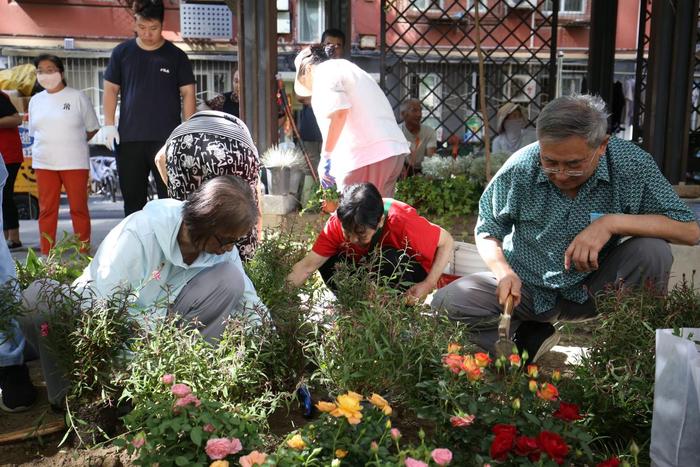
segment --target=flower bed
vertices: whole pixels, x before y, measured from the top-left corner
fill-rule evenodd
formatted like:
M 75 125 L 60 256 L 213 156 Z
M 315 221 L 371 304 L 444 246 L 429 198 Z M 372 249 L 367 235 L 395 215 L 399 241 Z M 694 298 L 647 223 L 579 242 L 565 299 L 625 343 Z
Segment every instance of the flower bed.
M 129 451 L 138 465 L 279 465 L 405 465 L 409 467 L 431 465 L 627 465 L 645 464 L 653 379 L 653 328 L 682 326 L 700 318 L 700 295 L 685 285 L 662 298 L 644 291 L 612 294 L 601 298 L 600 305 L 606 316 L 595 331 L 587 358 L 566 377 L 551 369 L 522 365 L 527 356 L 515 353 L 497 358 L 468 347 L 465 327 L 448 321 L 425 307 L 409 305 L 372 274 L 337 270 L 340 287 L 336 301 L 324 302 L 318 295 L 319 283 L 311 281 L 301 296 L 280 286 L 293 262 L 304 253 L 303 242 L 291 236 L 279 235 L 265 240 L 248 270 L 270 312 L 257 327 L 232 319 L 218 347 L 203 341 L 196 331 L 172 320 L 159 323 L 151 330 L 140 329 L 123 310 L 129 293 L 123 291 L 86 309 L 83 297 L 73 297 L 68 307 L 47 321 L 45 336 L 66 358 L 62 359 L 64 372 L 74 384 L 68 402 L 74 432 L 83 434 L 86 429 L 82 413 L 74 407 L 104 407 L 121 399 L 123 407 L 132 407 L 113 443 Z M 286 402 L 290 410 L 298 411 L 292 396 L 301 385 L 312 392 L 316 414 L 308 423 L 278 437 L 269 434 L 268 415 Z M 87 444 L 106 441 L 99 425 L 90 437 L 80 438 Z M 39 275 L 58 266 L 37 258 Z M 32 277 L 25 269 L 25 284 Z M 363 266 L 371 271 L 371 261 Z

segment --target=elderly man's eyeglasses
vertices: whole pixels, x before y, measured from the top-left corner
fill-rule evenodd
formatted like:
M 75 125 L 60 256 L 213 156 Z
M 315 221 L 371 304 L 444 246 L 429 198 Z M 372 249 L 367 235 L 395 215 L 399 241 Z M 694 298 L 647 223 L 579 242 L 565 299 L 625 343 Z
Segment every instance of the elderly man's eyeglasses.
M 540 158 L 540 167 L 542 171 L 546 174 L 558 174 L 563 172 L 566 176 L 577 177 L 583 176 L 595 156 L 595 150 L 588 160 L 585 168 L 578 169 L 565 169 L 563 170 L 557 167 L 547 167 L 543 164 Z
M 221 248 L 225 248 L 232 245 L 236 243 L 237 239 L 224 239 L 220 238 L 217 234 L 213 234 L 213 236 L 217 241 L 219 245 Z

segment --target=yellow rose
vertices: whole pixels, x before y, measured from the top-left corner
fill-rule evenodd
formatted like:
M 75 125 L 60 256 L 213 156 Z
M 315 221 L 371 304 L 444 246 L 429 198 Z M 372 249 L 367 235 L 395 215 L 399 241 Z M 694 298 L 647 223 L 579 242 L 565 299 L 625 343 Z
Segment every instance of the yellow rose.
M 317 409 L 322 412 L 327 413 L 329 413 L 336 409 L 336 404 L 329 402 L 328 402 L 321 401 L 316 404 Z
M 349 423 L 354 425 L 360 423 L 362 416 L 361 412 L 362 408 L 358 399 L 348 394 L 338 396 L 337 401 L 337 408 L 331 412 L 331 415 L 335 417 L 346 417 Z
M 364 399 L 363 396 L 357 393 L 352 391 L 348 391 L 346 395 L 353 398 L 357 400 L 358 402 L 363 400 Z
M 388 402 L 381 396 L 375 393 L 373 393 L 369 401 L 378 408 L 383 411 L 384 414 L 388 416 L 392 414 L 392 409 Z
M 447 350 L 448 353 L 457 353 L 461 350 L 462 346 L 459 344 L 455 342 L 453 342 L 449 344 Z
M 288 448 L 289 447 L 293 449 L 301 451 L 302 450 L 306 447 L 306 444 L 302 438 L 300 434 L 297 434 L 287 441 Z
M 229 462 L 224 460 L 217 460 L 213 462 L 212 462 L 209 467 L 229 467 Z
M 347 456 L 348 452 L 347 450 L 340 449 L 336 449 L 335 454 L 336 457 L 340 459 L 341 459 Z

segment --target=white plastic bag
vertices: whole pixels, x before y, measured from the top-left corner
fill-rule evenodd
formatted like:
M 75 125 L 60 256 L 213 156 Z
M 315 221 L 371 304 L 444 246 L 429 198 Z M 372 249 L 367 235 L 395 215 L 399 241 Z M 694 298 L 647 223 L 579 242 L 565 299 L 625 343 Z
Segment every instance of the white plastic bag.
M 656 329 L 656 363 L 653 413 L 650 450 L 652 465 L 662 467 L 671 466 L 675 467 L 700 466 L 700 347 L 693 341 L 700 341 L 700 328 L 681 328 L 681 337 L 673 335 L 672 329 Z

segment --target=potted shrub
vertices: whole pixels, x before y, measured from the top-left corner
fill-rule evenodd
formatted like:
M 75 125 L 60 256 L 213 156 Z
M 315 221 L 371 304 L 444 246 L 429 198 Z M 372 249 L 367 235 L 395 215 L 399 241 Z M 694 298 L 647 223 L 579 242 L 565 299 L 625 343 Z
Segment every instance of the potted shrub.
M 268 193 L 274 195 L 285 195 L 291 193 L 296 194 L 303 175 L 302 169 L 304 162 L 303 154 L 296 147 L 292 146 L 273 145 L 263 153 L 261 161 L 266 170 Z

